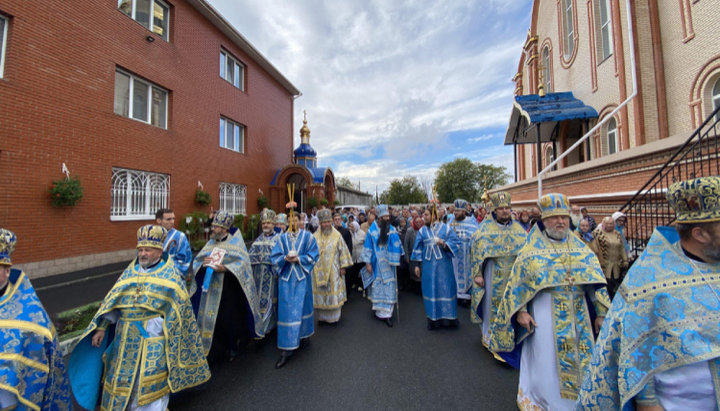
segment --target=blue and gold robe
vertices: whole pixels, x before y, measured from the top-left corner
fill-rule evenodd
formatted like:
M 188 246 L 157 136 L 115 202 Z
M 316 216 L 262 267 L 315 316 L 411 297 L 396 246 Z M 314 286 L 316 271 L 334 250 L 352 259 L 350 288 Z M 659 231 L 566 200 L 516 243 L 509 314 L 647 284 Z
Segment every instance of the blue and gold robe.
M 313 268 L 319 257 L 319 251 L 314 236 L 307 231 L 301 229 L 296 233 L 288 232 L 282 233 L 272 249 L 271 260 L 275 268 L 274 272 L 278 275 L 278 305 L 277 340 L 278 348 L 284 350 L 293 350 L 299 347 L 300 339 L 310 337 L 314 332 L 314 327 L 312 283 Z M 299 263 L 289 263 L 285 259 L 290 251 L 295 251 L 299 259 Z
M 252 244 L 248 253 L 250 258 L 256 290 L 259 302 L 259 312 L 263 335 L 271 331 L 275 326 L 277 319 L 277 283 L 270 257 L 275 243 L 280 236 L 273 231 L 270 236 L 266 236 L 263 232 Z
M 493 215 L 484 219 L 479 228 L 473 235 L 472 255 L 471 260 L 473 278 L 483 276 L 486 282 L 482 288 L 473 282 L 471 311 L 471 322 L 476 323 L 482 323 L 483 337 L 483 345 L 488 348 L 493 337 L 491 323 L 498 320 L 497 311 L 500 305 L 514 261 L 527 237 L 527 233 L 520 224 L 512 220 L 506 225 L 497 223 Z
M 670 227 L 657 227 L 644 251 L 628 272 L 615 297 L 602 327 L 588 371 L 585 376 L 577 408 L 590 410 L 633 409 L 633 398 L 645 399 L 647 386 L 661 373 L 700 362 L 708 362 L 716 396 L 720 396 L 720 291 L 720 265 L 693 261 L 683 253 L 676 230 Z
M 468 299 L 472 298 L 469 293 L 473 284 L 471 259 L 472 241 L 473 234 L 478 230 L 478 224 L 476 219 L 472 217 L 466 217 L 461 221 L 454 219 L 448 223 L 456 235 L 457 241 L 457 252 L 453 259 L 453 265 L 457 286 L 457 298 Z
M 177 270 L 184 277 L 188 272 L 192 259 L 192 251 L 188 240 L 184 233 L 183 233 L 173 228 L 168 231 L 166 239 L 164 243 L 164 251 L 168 253 L 173 259 Z
M 430 227 L 424 226 L 418 231 L 413 249 L 411 259 L 422 263 L 422 272 L 421 285 L 426 315 L 430 320 L 457 319 L 457 287 L 453 267 L 452 258 L 457 252 L 457 238 L 449 226 L 438 221 Z M 437 243 L 437 239 L 442 239 L 449 248 L 440 247 Z
M 0 354 L 0 391 L 5 391 L 14 397 L 18 409 L 45 410 L 67 410 L 73 407 L 63 359 L 59 349 L 59 344 L 55 329 L 25 273 L 16 269 L 11 269 L 9 280 L 5 294 L 0 297 L 0 343 L 2 347 Z
M 520 370 L 520 386 L 518 394 L 518 403 L 522 409 L 530 409 L 538 405 L 533 398 L 542 397 L 549 401 L 564 401 L 563 406 L 567 406 L 567 401 L 576 399 L 582 376 L 589 363 L 594 342 L 592 318 L 596 314 L 603 317 L 610 304 L 605 278 L 596 256 L 578 237 L 569 233 L 564 241 L 552 241 L 546 236 L 542 223 L 538 223 L 533 228 L 516 258 L 497 315 L 499 319 L 491 324 L 494 337 L 490 342 L 490 350 L 494 352 L 510 352 L 523 342 Z M 525 329 L 514 323 L 516 314 L 525 308 L 533 316 L 538 325 L 533 334 L 528 334 Z M 532 361 L 538 364 L 546 362 L 555 364 L 556 375 L 549 369 L 529 369 L 535 366 Z M 549 351 L 538 357 L 527 358 L 525 352 L 533 349 L 536 354 L 539 347 Z M 524 387 L 524 381 L 535 387 L 545 385 L 545 390 L 532 392 L 533 388 Z M 547 386 L 556 387 L 560 392 L 548 392 Z M 546 304 L 539 315 L 539 300 Z M 561 409 L 559 404 L 550 404 L 550 409 Z M 554 378 L 551 384 L 544 384 Z
M 236 278 L 246 298 L 248 306 L 252 313 L 249 326 L 255 337 L 260 338 L 264 337 L 264 327 L 260 310 L 260 306 L 249 256 L 240 230 L 236 230 L 233 235 L 228 234 L 226 241 L 209 240 L 193 261 L 193 269 L 195 273 L 195 280 L 191 285 L 190 293 L 197 305 L 197 318 L 206 355 L 210 352 L 221 300 L 223 293 L 224 275 L 231 274 Z M 201 290 L 206 270 L 203 264 L 204 259 L 210 256 L 214 248 L 220 248 L 226 251 L 221 264 L 226 267 L 227 272 L 214 272 L 207 293 Z M 241 300 L 237 304 L 245 304 Z
M 397 303 L 397 280 L 396 271 L 400 263 L 400 259 L 404 253 L 403 247 L 396 229 L 391 225 L 388 231 L 387 244 L 378 245 L 380 230 L 376 221 L 369 227 L 359 261 L 372 265 L 372 273 L 368 273 L 364 265 L 361 270 L 361 276 L 364 288 L 369 290 L 368 296 L 373 305 L 373 310 L 392 314 L 393 305 Z
M 78 403 L 86 409 L 95 409 L 102 382 L 101 410 L 124 410 L 129 404 L 130 397 L 137 386 L 137 405 L 149 404 L 172 392 L 177 392 L 206 382 L 210 377 L 209 367 L 202 349 L 202 343 L 184 280 L 179 277 L 172 258 L 164 253 L 161 261 L 147 272 L 143 272 L 134 259 L 124 271 L 107 295 L 73 351 L 69 363 L 69 372 L 73 393 Z M 101 347 L 92 347 L 91 340 L 104 318 L 113 314 L 117 315 L 117 322 L 106 330 Z M 158 318 L 162 319 L 162 334 L 156 337 L 149 336 L 148 323 Z

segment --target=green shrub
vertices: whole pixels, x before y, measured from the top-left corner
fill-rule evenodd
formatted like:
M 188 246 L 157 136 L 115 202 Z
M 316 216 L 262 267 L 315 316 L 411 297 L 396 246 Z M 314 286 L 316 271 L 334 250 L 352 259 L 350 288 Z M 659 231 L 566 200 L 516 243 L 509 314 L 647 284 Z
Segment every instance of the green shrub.
M 203 205 L 207 205 L 211 203 L 212 202 L 212 198 L 210 194 L 206 191 L 203 190 L 199 188 L 197 188 L 195 194 L 195 199 L 196 203 Z
M 257 203 L 260 211 L 261 211 L 268 206 L 269 202 L 268 198 L 266 196 L 262 195 L 259 198 L 258 196 Z
M 83 188 L 78 178 L 68 178 L 67 179 L 57 180 L 53 181 L 53 185 L 49 190 L 53 206 L 59 207 L 66 206 L 73 206 L 79 202 L 83 197 Z

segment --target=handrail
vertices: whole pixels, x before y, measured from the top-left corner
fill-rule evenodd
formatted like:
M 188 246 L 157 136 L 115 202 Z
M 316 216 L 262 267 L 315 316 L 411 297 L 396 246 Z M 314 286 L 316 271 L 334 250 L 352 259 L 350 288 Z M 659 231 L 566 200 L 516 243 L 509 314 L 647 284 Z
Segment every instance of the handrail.
M 538 179 L 538 200 L 542 195 L 542 176 L 549 171 L 561 160 L 569 154 L 576 148 L 590 137 L 595 131 L 611 118 L 622 108 L 626 105 L 636 96 L 638 92 L 635 55 L 634 38 L 634 33 L 632 27 L 632 19 L 631 0 L 626 0 L 628 31 L 629 35 L 628 37 L 630 62 L 632 78 L 633 92 L 621 103 L 603 119 L 600 121 L 576 142 L 536 175 Z

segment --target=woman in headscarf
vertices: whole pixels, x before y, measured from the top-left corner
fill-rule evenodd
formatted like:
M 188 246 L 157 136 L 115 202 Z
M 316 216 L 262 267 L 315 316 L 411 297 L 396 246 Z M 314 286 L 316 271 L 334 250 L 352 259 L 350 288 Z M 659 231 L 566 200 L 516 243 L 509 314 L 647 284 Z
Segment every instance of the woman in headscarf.
M 352 235 L 352 257 L 353 265 L 350 269 L 350 288 L 358 288 L 358 291 L 362 290 L 359 286 L 362 282 L 359 275 L 360 271 L 365 264 L 360 259 L 364 246 L 367 229 L 363 230 L 359 224 L 353 219 L 348 224 L 348 228 Z M 348 291 L 348 296 L 351 294 L 349 289 Z
M 589 245 L 593 239 L 593 235 L 590 228 L 590 224 L 588 220 L 584 218 L 582 218 L 579 223 L 577 228 L 575 232 L 582 241 Z
M 597 256 L 607 281 L 607 288 L 612 299 L 622 280 L 623 272 L 628 266 L 627 254 L 623 242 L 623 236 L 615 227 L 615 222 L 612 217 L 605 217 L 602 221 L 601 225 L 594 231 L 594 237 L 589 247 L 595 252 Z
M 421 291 L 420 282 L 421 280 L 413 275 L 414 268 L 417 263 L 410 261 L 410 256 L 411 256 L 417 233 L 424 224 L 423 218 L 419 216 L 412 219 L 412 223 L 408 225 L 404 240 L 403 239 L 404 254 L 403 258 L 409 269 L 409 277 L 410 281 L 407 282 L 407 289 L 419 295 Z

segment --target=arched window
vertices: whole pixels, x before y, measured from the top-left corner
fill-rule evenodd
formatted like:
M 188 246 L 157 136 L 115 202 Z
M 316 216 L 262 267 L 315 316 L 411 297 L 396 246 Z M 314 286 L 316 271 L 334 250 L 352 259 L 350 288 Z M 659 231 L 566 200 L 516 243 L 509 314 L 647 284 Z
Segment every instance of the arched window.
M 545 90 L 548 94 L 549 93 L 553 92 L 552 83 L 551 73 L 550 56 L 550 51 L 548 46 L 543 48 L 542 56 L 543 74 L 543 79 Z
M 613 45 L 612 36 L 611 15 L 610 0 L 601 0 L 598 2 L 599 10 L 599 22 L 598 26 L 600 30 L 600 35 L 598 39 L 600 43 L 599 48 L 601 57 L 600 62 L 612 55 L 612 49 Z
M 614 117 L 608 121 L 607 126 L 607 134 L 608 150 L 608 154 L 612 154 L 617 152 L 619 148 L 618 132 L 617 127 L 617 123 Z
M 555 159 L 553 147 L 552 145 L 549 145 L 545 147 L 544 165 L 543 168 L 548 167 Z
M 573 5 L 572 0 L 563 0 L 562 7 L 563 5 L 563 19 L 564 49 L 563 51 L 566 58 L 570 58 L 572 56 L 574 49 L 574 34 L 573 11 Z
M 712 91 L 712 97 L 713 111 L 718 108 L 719 105 L 720 107 L 720 79 L 719 77 L 716 81 Z M 716 121 L 720 121 L 720 111 L 716 116 Z

